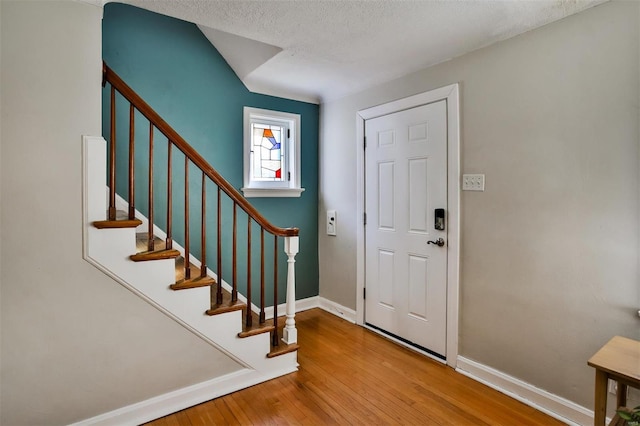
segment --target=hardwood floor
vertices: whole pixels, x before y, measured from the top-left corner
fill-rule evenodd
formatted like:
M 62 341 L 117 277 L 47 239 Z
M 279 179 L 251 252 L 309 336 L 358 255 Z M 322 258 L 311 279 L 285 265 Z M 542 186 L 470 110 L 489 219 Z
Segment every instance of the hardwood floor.
M 182 425 L 248 425 L 252 424 L 293 425 L 355 424 L 360 425 L 394 424 L 413 425 L 563 425 L 559 421 L 464 376 L 450 368 L 397 345 L 370 331 L 347 322 L 319 309 L 313 309 L 295 315 L 299 331 L 298 372 L 224 396 L 156 420 L 147 424 L 155 426 Z

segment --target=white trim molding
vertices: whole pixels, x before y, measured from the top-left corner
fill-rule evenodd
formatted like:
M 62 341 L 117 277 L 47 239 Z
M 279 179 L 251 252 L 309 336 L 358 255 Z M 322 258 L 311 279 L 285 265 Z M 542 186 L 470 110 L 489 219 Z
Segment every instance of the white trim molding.
M 322 297 L 319 297 L 319 303 L 318 307 L 324 310 L 345 320 L 355 324 L 356 322 L 356 312 L 352 309 L 343 306 L 337 303 Z
M 224 395 L 251 385 L 243 383 L 249 379 L 251 383 L 252 370 L 243 369 L 214 379 L 180 389 L 133 404 L 72 424 L 71 426 L 102 425 L 139 424 L 153 420 L 192 405 Z
M 318 295 L 313 297 L 303 299 L 299 299 L 295 301 L 295 312 L 297 313 L 318 307 Z M 273 306 L 269 306 L 265 308 L 265 319 L 273 319 Z M 283 316 L 286 311 L 286 303 L 281 303 L 283 304 L 278 304 L 278 317 Z M 256 305 L 252 304 L 253 308 L 255 305 L 255 312 L 258 313 L 259 309 Z
M 301 141 L 301 115 L 297 114 L 254 108 L 245 106 L 243 110 L 243 178 L 244 185 L 241 189 L 245 197 L 300 197 L 304 190 L 301 186 L 301 155 L 300 151 Z M 283 180 L 273 181 L 254 179 L 252 170 L 254 153 L 253 144 L 253 124 L 274 126 L 283 130 L 280 151 L 283 157 L 280 164 Z
M 459 356 L 456 371 L 470 378 L 486 385 L 502 393 L 570 425 L 588 425 L 593 424 L 593 411 L 579 405 L 571 401 L 536 387 L 521 380 L 487 366 L 466 358 Z
M 363 145 L 365 121 L 395 112 L 445 100 L 447 105 L 447 200 L 448 204 L 447 267 L 447 320 L 446 343 L 446 363 L 455 369 L 458 358 L 459 284 L 460 234 L 460 130 L 459 83 L 448 86 L 358 111 L 356 115 L 357 181 L 357 217 L 362 218 L 365 212 L 364 193 L 364 152 Z M 364 225 L 358 225 L 357 230 L 356 291 L 356 323 L 361 325 L 365 324 L 365 303 L 364 299 L 365 277 L 365 248 Z
M 81 426 L 98 425 L 103 426 L 131 424 L 141 424 L 207 401 L 211 400 L 289 373 L 289 371 L 275 371 L 271 373 L 258 375 L 254 370 L 243 369 L 220 377 L 170 392 L 72 424 L 71 426 Z
M 300 194 L 306 189 L 302 188 L 280 188 L 276 189 L 272 188 L 258 188 L 243 187 L 241 190 L 246 198 L 272 197 L 291 198 L 298 198 L 302 195 Z

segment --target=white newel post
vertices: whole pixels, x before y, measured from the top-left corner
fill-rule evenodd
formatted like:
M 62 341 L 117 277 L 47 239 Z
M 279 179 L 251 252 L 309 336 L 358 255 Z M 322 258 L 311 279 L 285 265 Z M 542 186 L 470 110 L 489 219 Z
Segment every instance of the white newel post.
M 299 250 L 299 237 L 295 236 L 296 237 L 285 237 L 285 252 L 288 257 L 287 289 L 286 298 L 286 321 L 282 340 L 287 344 L 293 344 L 297 343 L 297 330 L 295 326 L 295 256 Z

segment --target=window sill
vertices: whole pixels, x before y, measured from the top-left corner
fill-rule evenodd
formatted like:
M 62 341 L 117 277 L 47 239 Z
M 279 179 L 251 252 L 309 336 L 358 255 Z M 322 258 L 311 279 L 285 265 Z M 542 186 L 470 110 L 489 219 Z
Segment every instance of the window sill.
M 246 198 L 263 197 L 289 197 L 291 198 L 300 197 L 302 192 L 304 191 L 304 188 L 244 188 L 240 188 Z

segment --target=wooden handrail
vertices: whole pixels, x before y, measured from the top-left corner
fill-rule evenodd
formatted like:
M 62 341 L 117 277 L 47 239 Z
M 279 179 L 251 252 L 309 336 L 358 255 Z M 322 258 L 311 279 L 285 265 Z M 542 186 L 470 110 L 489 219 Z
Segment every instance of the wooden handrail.
M 275 235 L 285 237 L 299 236 L 299 228 L 283 228 L 275 226 L 268 221 L 228 182 L 196 151 L 165 121 L 110 68 L 103 61 L 103 83 L 108 82 L 144 116 L 182 152 L 194 164 L 217 185 L 243 210 L 257 223 L 268 232 Z
M 108 222 L 116 221 L 115 191 L 116 171 L 116 113 L 115 100 L 116 90 L 129 104 L 129 145 L 128 150 L 129 186 L 129 219 L 132 220 L 136 213 L 134 204 L 135 196 L 135 125 L 134 118 L 136 109 L 149 121 L 148 154 L 148 212 L 147 251 L 131 257 L 135 261 L 173 258 L 180 253 L 173 249 L 172 227 L 173 223 L 173 145 L 184 154 L 184 280 L 171 286 L 172 289 L 192 288 L 207 285 L 210 289 L 210 308 L 205 313 L 212 315 L 237 309 L 238 305 L 237 247 L 237 206 L 247 215 L 246 285 L 245 328 L 240 337 L 271 331 L 272 346 L 277 346 L 280 338 L 277 325 L 278 281 L 278 238 L 283 238 L 287 260 L 286 321 L 282 339 L 289 345 L 297 343 L 297 332 L 295 328 L 295 256 L 298 250 L 299 228 L 281 228 L 271 224 L 197 152 L 112 70 L 103 61 L 103 86 L 110 82 L 110 128 L 109 201 Z M 155 252 L 154 241 L 154 138 L 155 128 L 167 138 L 167 162 L 160 172 L 166 172 L 167 221 L 164 248 Z M 191 268 L 189 167 L 191 163 L 201 172 L 200 193 L 200 277 L 192 277 Z M 222 270 L 223 266 L 222 191 L 233 203 L 233 218 L 231 266 L 232 283 L 230 304 L 224 301 Z M 266 273 L 265 264 L 265 232 L 274 235 L 273 272 L 273 284 L 274 316 L 272 325 L 266 327 L 265 300 Z M 252 228 L 259 225 L 260 241 L 259 311 L 256 325 L 252 319 Z M 215 230 L 207 232 L 207 184 L 216 184 L 217 196 L 213 201 L 217 223 Z M 208 278 L 207 256 L 208 234 L 217 241 L 215 262 L 217 270 L 217 281 Z

